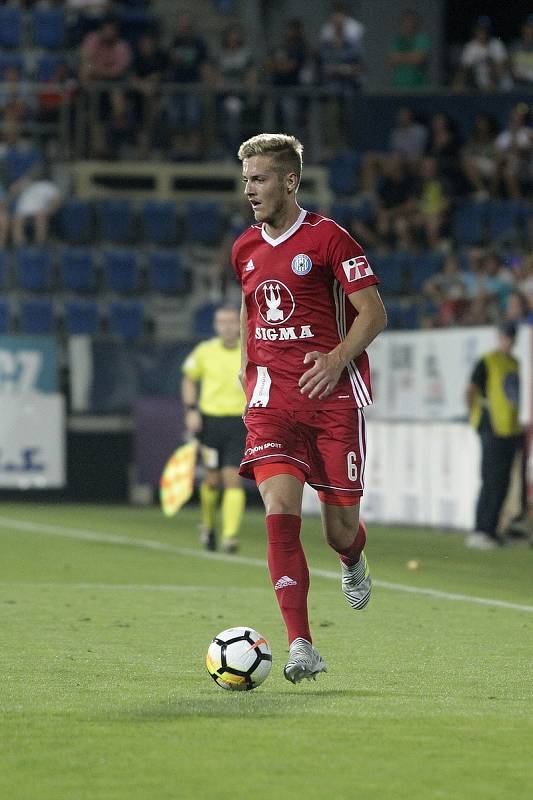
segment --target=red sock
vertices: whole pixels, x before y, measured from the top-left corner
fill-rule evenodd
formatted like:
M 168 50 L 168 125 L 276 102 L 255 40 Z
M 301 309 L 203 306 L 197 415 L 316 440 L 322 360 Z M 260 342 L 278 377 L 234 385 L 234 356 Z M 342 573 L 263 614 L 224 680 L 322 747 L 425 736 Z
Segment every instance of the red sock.
M 299 538 L 301 522 L 300 516 L 286 514 L 273 514 L 266 517 L 268 544 L 267 556 L 269 569 L 279 607 L 287 629 L 289 644 L 297 637 L 302 637 L 311 643 L 311 637 L 308 620 L 307 599 L 309 584 L 309 574 L 305 555 Z
M 357 534 L 353 542 L 349 547 L 342 550 L 337 550 L 341 561 L 347 566 L 353 566 L 358 562 L 366 542 L 366 525 L 360 520 Z

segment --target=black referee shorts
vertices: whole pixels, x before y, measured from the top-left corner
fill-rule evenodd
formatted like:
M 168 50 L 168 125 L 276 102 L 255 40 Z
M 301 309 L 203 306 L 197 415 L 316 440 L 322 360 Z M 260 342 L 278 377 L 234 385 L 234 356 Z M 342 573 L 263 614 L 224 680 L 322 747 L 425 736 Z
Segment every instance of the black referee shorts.
M 207 468 L 218 469 L 228 466 L 239 467 L 243 456 L 246 434 L 244 422 L 240 416 L 210 416 L 202 414 L 202 428 L 199 438 L 201 446 L 201 456 L 203 465 Z

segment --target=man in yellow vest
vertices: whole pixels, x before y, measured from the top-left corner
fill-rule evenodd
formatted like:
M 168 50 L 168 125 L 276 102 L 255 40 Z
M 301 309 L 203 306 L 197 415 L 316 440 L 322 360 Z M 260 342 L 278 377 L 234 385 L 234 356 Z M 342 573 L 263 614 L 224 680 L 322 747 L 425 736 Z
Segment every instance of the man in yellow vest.
M 466 391 L 466 399 L 470 412 L 470 421 L 479 434 L 481 446 L 481 487 L 476 510 L 476 529 L 467 536 L 466 545 L 474 549 L 492 549 L 502 543 L 497 534 L 499 518 L 509 487 L 513 465 L 517 453 L 524 455 L 525 438 L 519 420 L 519 361 L 511 355 L 516 336 L 516 326 L 512 323 L 504 323 L 498 329 L 498 349 L 484 354 L 475 366 Z M 526 484 L 524 475 L 521 492 L 522 512 L 526 514 Z
M 200 490 L 201 516 L 201 540 L 207 550 L 216 550 L 217 544 L 215 525 L 217 509 L 222 489 L 221 515 L 222 548 L 231 554 L 239 548 L 238 534 L 245 506 L 245 494 L 238 471 L 243 452 L 246 433 L 242 417 L 245 404 L 245 396 L 238 378 L 240 367 L 240 313 L 235 307 L 219 307 L 215 313 L 214 328 L 217 336 L 196 346 L 186 359 L 182 367 L 182 400 L 185 411 L 185 425 L 187 434 L 198 437 L 201 445 L 200 451 L 204 469 L 204 475 Z

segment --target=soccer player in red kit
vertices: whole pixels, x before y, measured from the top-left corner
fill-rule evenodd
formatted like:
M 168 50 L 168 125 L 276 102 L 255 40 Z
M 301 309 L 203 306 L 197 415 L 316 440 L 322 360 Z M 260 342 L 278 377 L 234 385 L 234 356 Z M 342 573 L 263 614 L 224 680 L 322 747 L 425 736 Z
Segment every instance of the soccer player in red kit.
M 232 250 L 232 263 L 242 288 L 241 333 L 242 357 L 241 378 L 247 399 L 245 418 L 247 437 L 239 474 L 255 479 L 265 507 L 268 544 L 268 567 L 289 638 L 289 656 L 283 675 L 294 684 L 326 670 L 326 664 L 312 644 L 307 607 L 309 573 L 300 538 L 302 494 L 305 481 L 317 489 L 321 503 L 323 529 L 327 543 L 340 555 L 342 590 L 353 609 L 364 609 L 370 597 L 371 579 L 364 551 L 366 532 L 359 520 L 359 504 L 363 491 L 365 455 L 365 425 L 362 409 L 372 401 L 368 358 L 364 348 L 386 327 L 386 313 L 376 287 L 377 280 L 359 244 L 331 219 L 300 209 L 296 199 L 302 168 L 302 145 L 295 137 L 279 134 L 261 134 L 243 142 L 238 153 L 243 169 L 244 192 L 252 206 L 256 222 L 237 239 Z

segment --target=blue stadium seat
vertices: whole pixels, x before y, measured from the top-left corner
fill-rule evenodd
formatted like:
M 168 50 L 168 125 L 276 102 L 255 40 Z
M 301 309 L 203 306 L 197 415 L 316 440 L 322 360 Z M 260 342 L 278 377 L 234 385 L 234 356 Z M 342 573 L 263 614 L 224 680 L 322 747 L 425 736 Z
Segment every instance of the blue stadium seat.
M 54 317 L 53 304 L 50 299 L 23 300 L 20 305 L 20 332 L 27 334 L 49 334 L 54 333 L 55 322 Z
M 127 341 L 134 341 L 140 338 L 143 332 L 144 308 L 143 304 L 139 302 L 115 302 L 110 305 L 109 324 L 110 332 Z
M 419 326 L 419 310 L 416 304 L 411 302 L 402 309 L 401 314 L 401 328 L 409 330 L 416 330 Z
M 9 333 L 10 327 L 10 310 L 9 301 L 0 298 L 0 334 L 5 334 Z
M 166 201 L 148 200 L 144 205 L 142 211 L 142 218 L 144 237 L 149 243 L 160 245 L 170 245 L 175 243 L 177 239 L 177 226 L 176 205 L 171 201 Z
M 99 237 L 104 241 L 111 242 L 117 244 L 126 244 L 132 241 L 133 227 L 133 215 L 132 206 L 129 200 L 125 199 L 108 199 L 97 202 L 97 224 Z
M 35 247 L 20 248 L 16 253 L 17 271 L 18 283 L 21 288 L 30 291 L 48 291 L 51 287 L 52 277 L 51 254 L 47 249 Z
M 182 266 L 180 255 L 177 250 L 158 250 L 150 253 L 148 257 L 148 279 L 150 290 L 166 293 L 185 293 L 187 290 L 187 281 Z
M 46 53 L 38 60 L 35 72 L 35 80 L 41 82 L 50 81 L 54 76 L 57 66 L 61 64 L 66 64 L 66 59 L 58 55 Z
M 41 154 L 39 150 L 35 148 L 26 149 L 20 148 L 9 148 L 5 153 L 4 167 L 5 175 L 8 186 L 25 174 L 33 167 L 41 161 Z
M 0 250 L 0 287 L 2 290 L 5 286 L 7 281 L 7 252 L 4 250 Z
M 26 74 L 25 62 L 22 56 L 17 53 L 9 52 L 2 52 L 0 55 L 0 77 L 3 81 L 6 69 L 12 67 L 18 70 L 22 77 Z
M 36 46 L 46 49 L 58 49 L 64 46 L 66 29 L 65 22 L 65 13 L 63 9 L 59 8 L 37 8 L 33 10 L 33 21 L 34 41 Z
M 329 164 L 329 185 L 335 195 L 342 196 L 352 195 L 356 193 L 358 188 L 358 180 L 361 161 L 361 156 L 357 151 L 347 149 L 337 152 Z
M 193 333 L 199 336 L 209 336 L 214 334 L 213 325 L 214 314 L 217 306 L 212 303 L 208 303 L 196 309 L 193 319 Z
M 394 300 L 386 299 L 385 301 L 385 305 L 387 313 L 388 325 L 388 329 L 401 329 L 403 326 L 403 311 L 399 302 Z
M 406 254 L 402 252 L 396 252 L 382 256 L 374 255 L 370 262 L 374 267 L 379 278 L 382 291 L 386 294 L 396 294 L 401 292 L 405 289 L 408 265 L 408 258 Z
M 9 48 L 18 48 L 21 43 L 22 17 L 21 8 L 12 6 L 0 6 L 0 47 Z
M 129 294 L 133 293 L 137 290 L 139 274 L 136 253 L 132 250 L 108 250 L 103 253 L 104 272 L 106 283 L 106 287 L 110 290 L 120 293 Z
M 223 223 L 222 214 L 218 203 L 207 201 L 192 201 L 187 204 L 186 221 L 186 228 L 187 236 L 191 241 L 211 246 L 218 244 L 222 236 L 223 230 Z
M 88 335 L 92 336 L 98 334 L 99 320 L 99 310 L 96 301 L 85 300 L 81 301 L 69 301 L 65 302 L 65 324 L 66 332 L 70 335 Z
M 58 221 L 60 236 L 72 245 L 89 243 L 92 239 L 93 227 L 92 206 L 87 200 L 70 199 L 60 208 Z
M 409 262 L 410 290 L 417 292 L 421 290 L 426 280 L 433 276 L 441 269 L 444 262 L 444 255 L 439 252 L 428 251 L 419 255 L 409 257 Z
M 349 230 L 351 222 L 354 218 L 354 208 L 350 203 L 344 202 L 333 202 L 330 208 L 330 217 L 341 226 Z
M 513 242 L 517 240 L 520 235 L 521 215 L 522 207 L 519 201 L 513 200 L 501 200 L 499 201 L 493 201 L 488 204 L 488 216 L 489 236 L 490 242 Z
M 96 274 L 93 255 L 91 250 L 83 248 L 68 248 L 62 253 L 61 264 L 62 280 L 63 288 L 67 290 L 79 292 L 91 292 L 95 290 L 96 286 Z
M 458 244 L 476 245 L 480 244 L 484 241 L 487 217 L 487 203 L 467 200 L 459 204 L 453 213 L 452 226 L 453 235 Z

